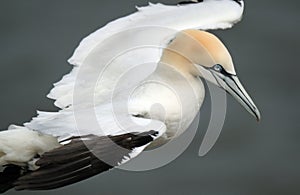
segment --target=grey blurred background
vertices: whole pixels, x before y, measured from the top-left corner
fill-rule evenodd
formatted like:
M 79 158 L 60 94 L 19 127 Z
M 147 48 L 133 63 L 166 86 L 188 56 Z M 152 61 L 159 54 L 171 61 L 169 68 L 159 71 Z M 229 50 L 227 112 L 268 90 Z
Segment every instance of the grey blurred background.
M 279 0 L 249 1 L 247 2 L 243 21 L 230 30 L 224 31 L 215 31 L 225 43 L 230 50 L 234 59 L 239 76 L 260 109 L 262 113 L 262 120 L 259 124 L 232 98 L 228 97 L 228 112 L 223 131 L 216 145 L 205 157 L 198 157 L 197 153 L 209 118 L 209 98 L 206 99 L 202 112 L 207 114 L 202 115 L 201 122 L 197 136 L 186 152 L 170 164 L 160 169 L 144 172 L 129 172 L 116 169 L 80 183 L 61 189 L 45 192 L 19 192 L 11 191 L 6 194 L 105 194 L 206 194 L 210 195 L 221 194 L 300 194 L 300 138 L 299 105 L 300 96 L 299 85 L 300 64 L 298 59 L 300 42 L 299 10 L 300 2 L 295 0 L 283 1 Z M 45 97 L 52 87 L 52 83 L 58 81 L 62 76 L 70 71 L 71 67 L 66 62 L 81 39 L 96 29 L 110 21 L 133 12 L 136 5 L 147 5 L 147 0 L 98 1 L 94 0 L 64 0 L 56 1 L 34 0 L 1 0 L 0 9 L 0 129 L 6 129 L 9 124 L 21 124 L 27 121 L 36 114 L 36 110 L 56 111 L 52 101 Z M 155 1 L 151 2 L 175 3 L 179 1 L 173 0 Z

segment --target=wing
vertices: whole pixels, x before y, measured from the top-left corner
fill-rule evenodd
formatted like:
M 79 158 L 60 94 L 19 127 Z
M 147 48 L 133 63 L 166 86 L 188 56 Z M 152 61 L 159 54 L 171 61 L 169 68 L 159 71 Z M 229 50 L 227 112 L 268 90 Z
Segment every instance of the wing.
M 173 38 L 177 31 L 192 28 L 205 30 L 212 29 L 223 29 L 232 27 L 232 25 L 240 20 L 242 16 L 244 5 L 242 1 L 226 0 L 207 0 L 196 3 L 184 3 L 180 5 L 171 6 L 160 4 L 149 4 L 149 6 L 137 8 L 138 11 L 130 15 L 116 20 L 99 29 L 87 37 L 83 39 L 71 58 L 69 60 L 70 64 L 75 65 L 72 71 L 56 84 L 47 97 L 56 100 L 55 105 L 61 108 L 69 107 L 78 104 L 88 106 L 88 102 L 85 94 L 96 92 L 95 96 L 96 104 L 106 100 L 112 94 L 112 88 L 115 93 L 119 91 L 114 87 L 119 83 L 119 78 L 138 64 L 148 64 L 147 69 L 134 74 L 134 76 L 140 75 L 139 80 L 144 78 L 151 74 L 160 58 L 160 48 L 163 47 Z M 123 83 L 127 88 L 118 88 L 123 90 L 131 87 L 136 81 L 130 81 Z M 76 100 L 73 99 L 75 93 Z
M 208 0 L 203 2 L 173 6 L 168 6 L 160 4 L 151 4 L 146 7 L 139 8 L 136 13 L 112 22 L 88 36 L 82 41 L 69 62 L 75 65 L 72 71 L 59 82 L 55 86 L 51 91 L 48 97 L 55 99 L 55 104 L 62 109 L 59 113 L 39 112 L 38 116 L 28 123 L 24 124 L 28 128 L 63 138 L 71 136 L 79 136 L 93 133 L 96 135 L 111 135 L 116 130 L 120 129 L 115 121 L 111 121 L 116 114 L 119 121 L 128 121 L 126 109 L 121 112 L 115 112 L 115 107 L 119 108 L 123 108 L 127 106 L 127 102 L 119 103 L 115 104 L 121 100 L 127 100 L 130 94 L 139 83 L 154 71 L 159 60 L 161 50 L 174 36 L 178 30 L 189 28 L 193 28 L 210 29 L 230 27 L 241 18 L 243 10 L 243 4 L 241 5 L 232 0 Z M 104 126 L 102 129 L 111 131 L 105 133 L 101 132 L 97 126 L 97 123 L 90 122 L 94 112 L 100 124 Z M 107 109 L 105 108 L 110 102 L 105 101 L 112 101 L 114 109 L 113 113 L 111 108 Z M 76 123 L 82 120 L 83 128 Z M 116 124 L 111 129 L 111 124 Z M 120 100 L 115 100 L 116 96 Z
M 99 116 L 90 115 L 92 110 L 80 110 L 75 114 L 78 118 L 74 117 L 74 111 L 62 110 L 56 113 L 45 113 L 29 124 L 41 133 L 50 134 L 57 137 L 62 146 L 38 156 L 28 164 L 31 169 L 38 168 L 34 171 L 21 170 L 17 167 L 7 167 L 1 175 L 7 179 L 0 181 L 1 193 L 13 187 L 19 190 L 44 190 L 57 188 L 72 184 L 88 178 L 117 166 L 125 163 L 140 154 L 146 147 L 165 133 L 166 127 L 164 123 L 156 120 L 135 117 L 120 111 L 116 113 L 111 112 L 111 105 L 102 105 L 94 109 L 100 109 L 97 112 Z
M 151 130 L 140 133 L 129 133 L 112 136 L 101 136 L 89 135 L 82 137 L 72 137 L 67 140 L 69 143 L 51 151 L 43 154 L 35 163 L 35 165 L 40 167 L 36 170 L 27 172 L 13 182 L 13 185 L 7 185 L 7 187 L 15 187 L 16 190 L 46 190 L 58 188 L 78 182 L 108 170 L 114 167 L 122 164 L 133 158 L 143 151 L 145 147 L 157 138 L 163 133 L 161 130 Z
M 147 130 L 156 130 L 161 132 L 165 131 L 165 125 L 163 122 L 155 120 L 131 116 L 128 112 L 127 108 L 126 99 L 124 101 L 114 102 L 114 104 L 103 104 L 96 107 L 75 110 L 62 110 L 58 112 L 48 113 L 50 112 L 39 112 L 39 116 L 35 118 L 30 122 L 25 124 L 25 127 L 38 131 L 41 133 L 51 135 L 58 138 L 59 142 L 70 137 L 85 136 L 91 134 L 98 136 L 117 135 L 134 132 L 142 133 Z

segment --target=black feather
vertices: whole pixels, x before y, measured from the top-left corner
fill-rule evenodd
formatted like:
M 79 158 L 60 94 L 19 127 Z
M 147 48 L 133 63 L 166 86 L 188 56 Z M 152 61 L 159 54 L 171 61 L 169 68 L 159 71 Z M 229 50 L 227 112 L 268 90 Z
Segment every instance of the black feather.
M 197 1 L 182 1 L 177 4 L 179 5 L 183 5 L 192 4 L 199 3 L 203 2 L 203 0 L 199 0 Z
M 126 157 L 128 158 L 133 149 L 147 144 L 153 141 L 153 136 L 155 136 L 159 133 L 155 131 L 149 131 L 142 133 L 129 133 L 116 136 L 101 137 L 93 135 L 85 136 L 83 140 L 79 137 L 74 137 L 66 141 L 71 141 L 71 142 L 59 148 L 53 150 L 42 155 L 36 163 L 36 165 L 40 167 L 37 171 L 28 172 L 20 177 L 20 175 L 9 182 L 13 182 L 9 187 L 15 187 L 16 190 L 48 190 L 66 186 L 83 180 L 108 170 L 119 164 Z
M 232 0 L 234 1 L 240 5 L 241 6 L 242 6 L 242 2 L 241 4 L 242 0 Z
M 14 165 L 9 165 L 4 168 L 3 172 L 0 172 L 0 193 L 3 193 L 10 189 L 14 187 L 13 183 L 21 176 L 22 172 L 22 168 L 18 166 Z

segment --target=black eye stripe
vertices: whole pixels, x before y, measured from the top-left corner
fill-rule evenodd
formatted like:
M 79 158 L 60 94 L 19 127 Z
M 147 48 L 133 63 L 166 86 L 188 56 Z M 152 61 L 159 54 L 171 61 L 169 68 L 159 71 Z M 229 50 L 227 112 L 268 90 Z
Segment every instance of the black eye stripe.
M 210 68 L 211 69 L 216 72 L 218 72 L 226 76 L 230 76 L 233 74 L 228 73 L 223 67 L 222 65 L 218 64 L 215 65 Z M 221 67 L 219 71 L 217 67 L 216 69 L 216 66 L 220 66 Z

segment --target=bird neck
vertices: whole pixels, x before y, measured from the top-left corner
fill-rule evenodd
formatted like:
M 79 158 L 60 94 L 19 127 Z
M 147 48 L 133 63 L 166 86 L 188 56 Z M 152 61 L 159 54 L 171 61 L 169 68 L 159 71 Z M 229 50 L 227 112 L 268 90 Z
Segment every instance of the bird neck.
M 169 67 L 174 69 L 175 70 L 179 73 L 186 77 L 193 77 L 197 76 L 198 72 L 197 68 L 195 66 L 192 62 L 182 55 L 172 50 L 166 49 L 164 51 L 159 64 L 158 66 L 169 66 Z

